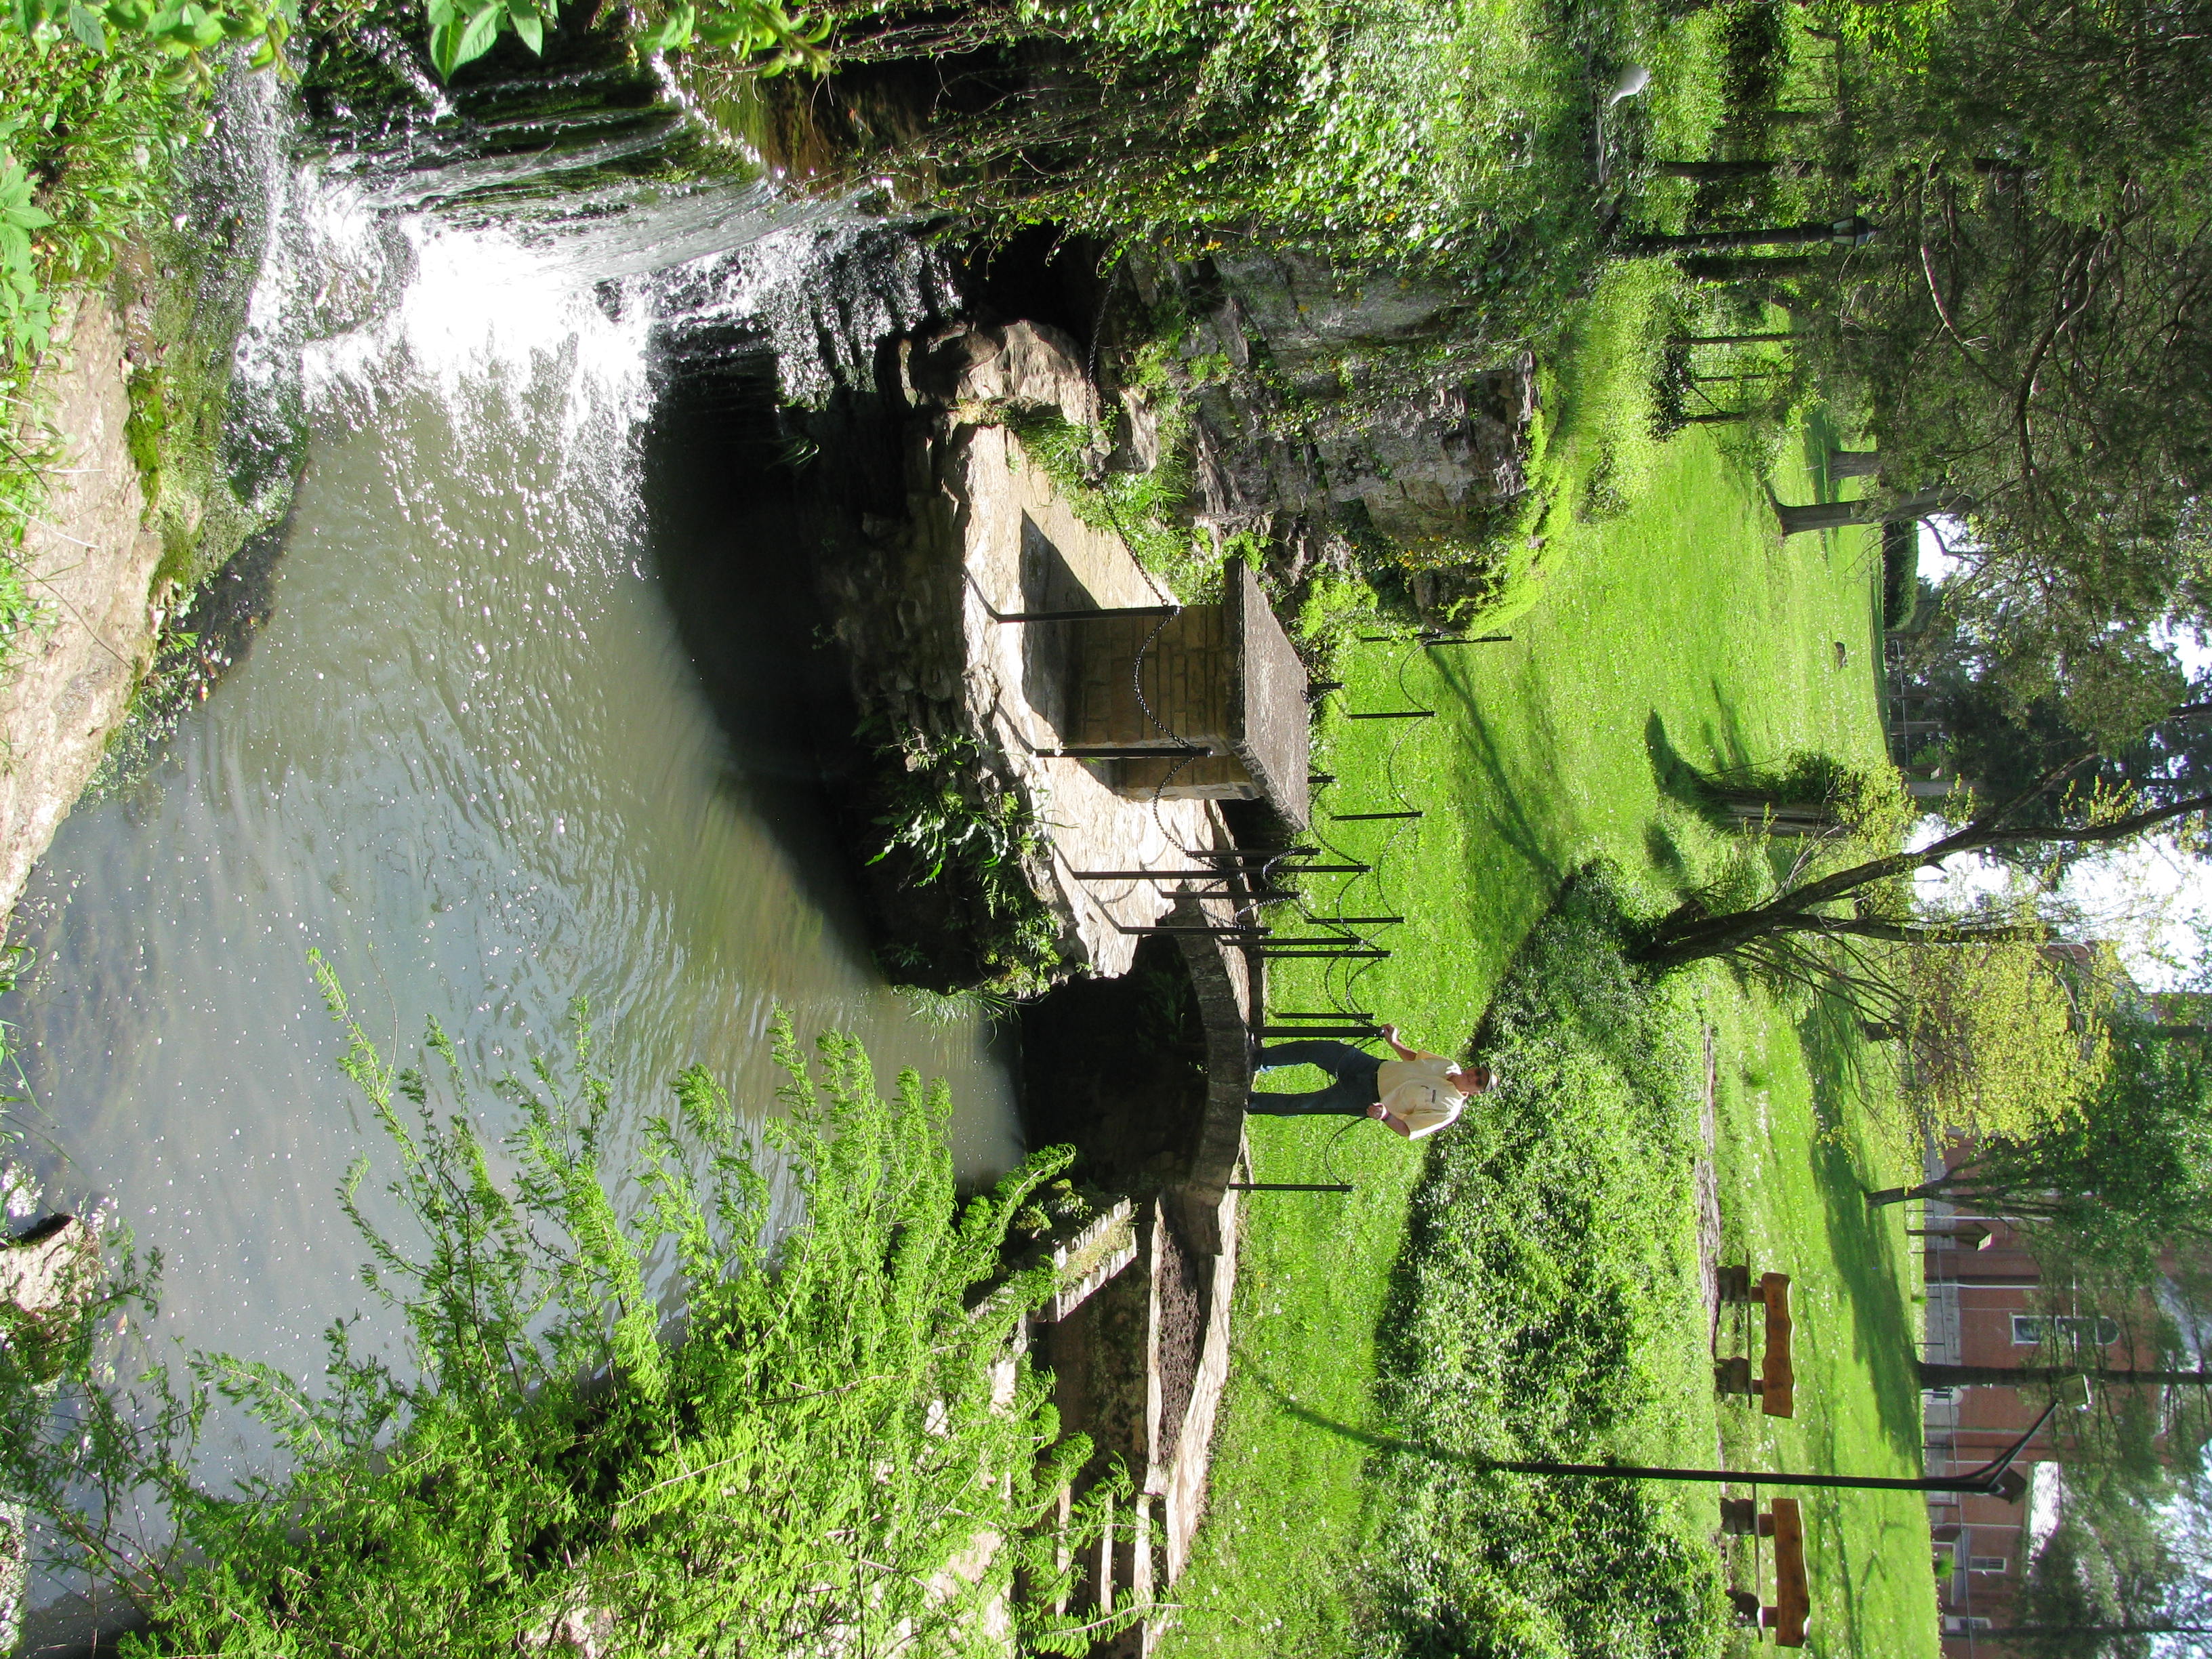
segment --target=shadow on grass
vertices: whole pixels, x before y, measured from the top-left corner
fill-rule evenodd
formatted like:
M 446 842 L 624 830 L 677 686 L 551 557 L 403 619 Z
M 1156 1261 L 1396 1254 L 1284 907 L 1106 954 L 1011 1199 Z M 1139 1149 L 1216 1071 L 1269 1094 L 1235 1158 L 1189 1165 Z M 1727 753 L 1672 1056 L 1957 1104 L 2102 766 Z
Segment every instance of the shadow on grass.
M 1438 690 L 1457 702 L 1463 745 L 1473 769 L 1455 779 L 1472 808 L 1489 817 L 1500 840 L 1549 888 L 1564 884 L 1570 870 L 1554 823 L 1533 812 L 1509 771 L 1504 749 L 1490 719 L 1486 715 L 1466 668 L 1455 661 L 1432 663 Z M 1529 723 L 1533 734 L 1541 736 L 1542 751 L 1532 757 L 1537 771 L 1548 781 L 1556 769 L 1549 762 L 1557 753 L 1540 716 Z
M 1644 743 L 1656 791 L 1721 830 L 1734 829 L 1736 823 L 1717 797 L 1725 788 L 1743 787 L 1752 777 L 1754 766 L 1738 717 L 1717 680 L 1710 686 L 1717 704 L 1717 714 L 1705 722 L 1701 739 L 1717 763 L 1709 770 L 1694 766 L 1675 746 L 1664 719 L 1655 708 L 1644 726 Z
M 1662 716 L 1655 708 L 1649 716 L 1644 726 L 1644 742 L 1656 789 L 1661 794 L 1710 822 L 1717 822 L 1717 811 L 1705 774 L 1688 762 L 1674 746 Z
M 1291 1419 L 1362 1447 L 1373 1453 L 1407 1455 L 1479 1471 L 1489 1471 L 1488 1460 L 1430 1443 L 1411 1440 L 1375 1429 L 1357 1426 L 1301 1403 L 1272 1376 L 1255 1367 L 1249 1373 L 1254 1384 L 1272 1400 L 1277 1409 Z
M 1912 1316 L 1901 1287 L 1903 1265 L 1893 1241 L 1863 1198 L 1869 1183 L 1857 1153 L 1838 1132 L 1843 1121 L 1842 1091 L 1846 1081 L 1862 1074 L 1863 1046 L 1848 1012 L 1825 1000 L 1798 1024 L 1798 1033 L 1814 1086 L 1815 1111 L 1824 1132 L 1814 1142 L 1814 1175 L 1820 1188 L 1828 1241 L 1850 1307 L 1856 1347 L 1871 1377 L 1882 1435 L 1902 1458 L 1917 1460 L 1923 1438 Z

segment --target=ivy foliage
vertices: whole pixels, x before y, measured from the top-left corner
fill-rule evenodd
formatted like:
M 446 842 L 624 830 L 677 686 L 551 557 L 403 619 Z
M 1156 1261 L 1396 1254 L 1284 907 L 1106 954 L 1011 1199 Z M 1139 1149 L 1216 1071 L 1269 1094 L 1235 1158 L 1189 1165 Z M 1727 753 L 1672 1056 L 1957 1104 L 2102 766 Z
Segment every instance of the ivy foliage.
M 1040 992 L 1063 971 L 1060 920 L 1032 884 L 1026 866 L 1048 848 L 1047 828 L 1021 788 L 991 774 L 975 740 L 956 733 L 935 737 L 908 730 L 884 741 L 885 723 L 872 720 L 862 732 L 875 738 L 878 806 L 872 821 L 884 836 L 868 865 L 881 866 L 920 906 L 915 914 L 892 923 L 881 954 L 886 969 L 898 982 L 938 991 L 975 990 L 1002 997 Z
M 1364 1652 L 1379 1658 L 1686 1659 L 1719 1652 L 1723 1630 L 1719 1569 L 1705 1524 L 1690 1525 L 1637 1482 L 1558 1480 L 1492 1473 L 1479 1460 L 1542 1458 L 1600 1462 L 1650 1422 L 1677 1417 L 1684 1375 L 1705 1382 L 1691 1334 L 1703 1327 L 1689 1170 L 1694 1021 L 1669 988 L 1636 974 L 1623 953 L 1626 922 L 1605 871 L 1584 871 L 1525 945 L 1476 1033 L 1475 1048 L 1506 1082 L 1469 1104 L 1459 1127 L 1438 1139 L 1412 1202 L 1408 1237 L 1382 1329 L 1381 1398 L 1405 1438 L 1382 1462 Z
M 52 224 L 52 216 L 34 204 L 33 183 L 16 157 L 0 151 L 0 339 L 13 354 L 34 356 L 46 349 L 51 319 L 51 301 L 40 287 L 33 256 L 31 233 Z M 0 129 L 15 125 L 0 122 Z
M 719 0 L 702 7 L 687 2 L 665 8 L 634 36 L 634 46 L 642 52 L 662 52 L 702 46 L 726 52 L 758 74 L 775 76 L 798 66 L 822 74 L 830 63 L 821 46 L 829 33 L 827 21 L 795 17 L 775 0 Z M 545 32 L 558 21 L 560 0 L 425 0 L 432 63 L 443 78 L 488 52 L 503 34 L 512 34 L 533 53 L 542 53 Z
M 1072 1155 L 1061 1147 L 1033 1155 L 988 1194 L 959 1203 L 945 1136 L 947 1096 L 907 1072 L 887 1103 L 851 1039 L 823 1037 L 811 1065 L 786 1022 L 774 1034 L 788 1113 L 765 1133 L 805 1224 L 769 1244 L 769 1179 L 724 1091 L 697 1066 L 674 1079 L 671 1110 L 647 1120 L 629 1176 L 637 1213 L 617 1211 L 601 1158 L 613 1106 L 577 1011 L 574 1075 L 546 1060 L 501 1086 L 520 1124 L 499 1152 L 483 1142 L 453 1044 L 432 1025 L 420 1069 L 396 1070 L 371 1045 L 326 969 L 317 968 L 349 1047 L 343 1064 L 387 1137 L 407 1237 L 377 1228 L 358 1200 L 369 1163 L 357 1164 L 343 1199 L 369 1249 L 366 1284 L 404 1316 L 406 1363 L 396 1365 L 356 1346 L 345 1319 L 331 1324 L 327 1376 L 318 1392 L 252 1360 L 195 1354 L 181 1379 L 157 1360 L 128 1388 L 112 1382 L 118 1311 L 153 1308 L 153 1264 L 119 1254 L 49 1340 L 0 1346 L 0 1495 L 26 1500 L 52 1531 L 58 1561 L 117 1581 L 149 1617 L 137 1654 L 491 1656 L 575 1645 L 617 1655 L 1003 1650 L 1003 1623 L 1039 1651 L 1084 1651 L 1090 1638 L 1048 1609 L 1067 1589 L 1066 1553 L 1096 1529 L 1099 1504 L 1077 1504 L 1073 1532 L 1056 1520 L 1058 1493 L 1090 1453 L 1080 1437 L 1061 1442 L 1047 1387 L 1012 1346 L 1022 1312 L 1052 1289 L 1050 1267 L 1006 1268 L 1007 1228 Z M 199 1484 L 191 1460 L 217 1401 L 234 1402 L 277 1437 L 288 1465 L 222 1492 Z M 132 1520 L 149 1489 L 176 1524 L 167 1543 L 136 1536 Z
M 204 4 L 196 0 L 109 0 L 100 5 L 87 5 L 83 0 L 9 0 L 4 21 L 18 35 L 46 46 L 66 37 L 98 53 L 106 54 L 123 39 L 146 46 L 178 64 L 179 79 L 204 70 L 204 53 L 228 43 L 244 43 L 249 50 L 248 62 L 256 70 L 276 64 L 296 15 L 289 0 L 279 0 L 271 7 L 250 0 L 236 4 Z

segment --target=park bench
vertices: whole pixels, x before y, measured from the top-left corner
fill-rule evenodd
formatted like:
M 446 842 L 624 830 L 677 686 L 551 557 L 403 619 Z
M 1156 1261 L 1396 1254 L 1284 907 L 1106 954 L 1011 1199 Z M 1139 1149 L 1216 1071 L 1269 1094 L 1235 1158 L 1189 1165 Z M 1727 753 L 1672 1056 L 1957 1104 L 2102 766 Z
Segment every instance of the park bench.
M 1810 1609 L 1804 1551 L 1802 1516 L 1798 1500 L 1777 1498 L 1766 1515 L 1758 1515 L 1753 1499 L 1723 1499 L 1721 1503 L 1723 1531 L 1772 1540 L 1776 1583 L 1776 1600 L 1765 1604 L 1755 1592 L 1731 1590 L 1730 1595 L 1741 1621 L 1773 1636 L 1778 1646 L 1801 1647 L 1806 1645 Z
M 1717 1273 L 1719 1297 L 1725 1302 L 1762 1304 L 1765 1311 L 1764 1334 L 1759 1373 L 1754 1377 L 1747 1356 L 1716 1361 L 1716 1383 L 1721 1392 L 1757 1396 L 1765 1414 L 1788 1419 L 1794 1415 L 1794 1368 L 1792 1361 L 1792 1323 L 1789 1303 L 1789 1275 L 1772 1272 L 1762 1274 L 1754 1285 L 1747 1266 L 1722 1267 Z

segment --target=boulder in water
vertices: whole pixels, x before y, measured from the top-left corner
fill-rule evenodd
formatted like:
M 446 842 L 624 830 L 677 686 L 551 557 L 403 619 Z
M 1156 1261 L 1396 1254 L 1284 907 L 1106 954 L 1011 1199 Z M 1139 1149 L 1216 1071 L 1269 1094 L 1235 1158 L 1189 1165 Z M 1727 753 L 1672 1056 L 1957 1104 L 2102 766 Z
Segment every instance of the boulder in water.
M 71 1215 L 59 1214 L 46 1218 L 0 1249 L 0 1300 L 24 1315 L 37 1316 L 58 1310 L 88 1287 L 98 1258 L 98 1236 L 86 1222 Z

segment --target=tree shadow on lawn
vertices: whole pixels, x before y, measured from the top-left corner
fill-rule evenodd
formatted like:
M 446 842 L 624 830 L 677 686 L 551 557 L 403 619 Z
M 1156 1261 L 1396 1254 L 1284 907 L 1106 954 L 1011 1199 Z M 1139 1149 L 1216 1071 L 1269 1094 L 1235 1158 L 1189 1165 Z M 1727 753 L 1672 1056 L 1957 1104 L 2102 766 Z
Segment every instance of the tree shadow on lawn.
M 1255 1386 L 1270 1399 L 1283 1415 L 1359 1446 L 1376 1455 L 1405 1455 L 1482 1471 L 1491 1469 L 1486 1459 L 1427 1442 L 1410 1440 L 1382 1431 L 1347 1423 L 1298 1401 L 1283 1384 L 1255 1365 L 1246 1372 Z
M 1927 1539 L 1915 1525 L 1895 1516 L 1885 1517 L 1877 1528 L 1853 1530 L 1844 1525 L 1843 1505 L 1866 1499 L 1867 1494 L 1844 1492 L 1822 1494 L 1828 1500 L 1810 1510 L 1814 1559 L 1821 1570 L 1820 1581 L 1838 1587 L 1856 1652 L 1888 1652 L 1879 1642 L 1887 1621 L 1872 1610 L 1880 1589 L 1918 1569 L 1927 1557 Z M 1854 1542 L 1869 1538 L 1872 1547 L 1862 1552 L 1853 1550 Z
M 1796 1024 L 1814 1091 L 1815 1115 L 1822 1130 L 1813 1144 L 1814 1174 L 1820 1193 L 1829 1245 L 1850 1306 L 1856 1355 L 1869 1369 L 1882 1435 L 1903 1458 L 1917 1463 L 1923 1439 L 1913 1319 L 1901 1285 L 1900 1262 L 1893 1238 L 1863 1198 L 1869 1182 L 1856 1151 L 1840 1135 L 1845 1083 L 1862 1075 L 1863 1044 L 1849 1012 L 1832 1000 L 1823 999 Z
M 1729 831 L 1738 826 L 1716 796 L 1719 779 L 1728 772 L 1749 766 L 1740 731 L 1731 716 L 1725 716 L 1718 730 L 1709 721 L 1704 734 L 1708 749 L 1718 757 L 1720 764 L 1711 771 L 1694 766 L 1675 746 L 1663 716 L 1655 708 L 1646 719 L 1644 732 L 1644 745 L 1656 792 L 1719 832 Z
M 1533 813 L 1508 770 L 1505 754 L 1492 722 L 1485 713 L 1464 669 L 1454 662 L 1434 664 L 1439 689 L 1456 702 L 1464 749 L 1474 764 L 1472 773 L 1460 772 L 1452 780 L 1470 809 L 1470 819 L 1477 811 L 1488 816 L 1498 836 L 1550 890 L 1564 884 L 1570 872 L 1567 852 L 1557 823 Z M 1533 726 L 1541 750 L 1534 758 L 1547 777 L 1556 776 L 1556 749 L 1542 723 Z

